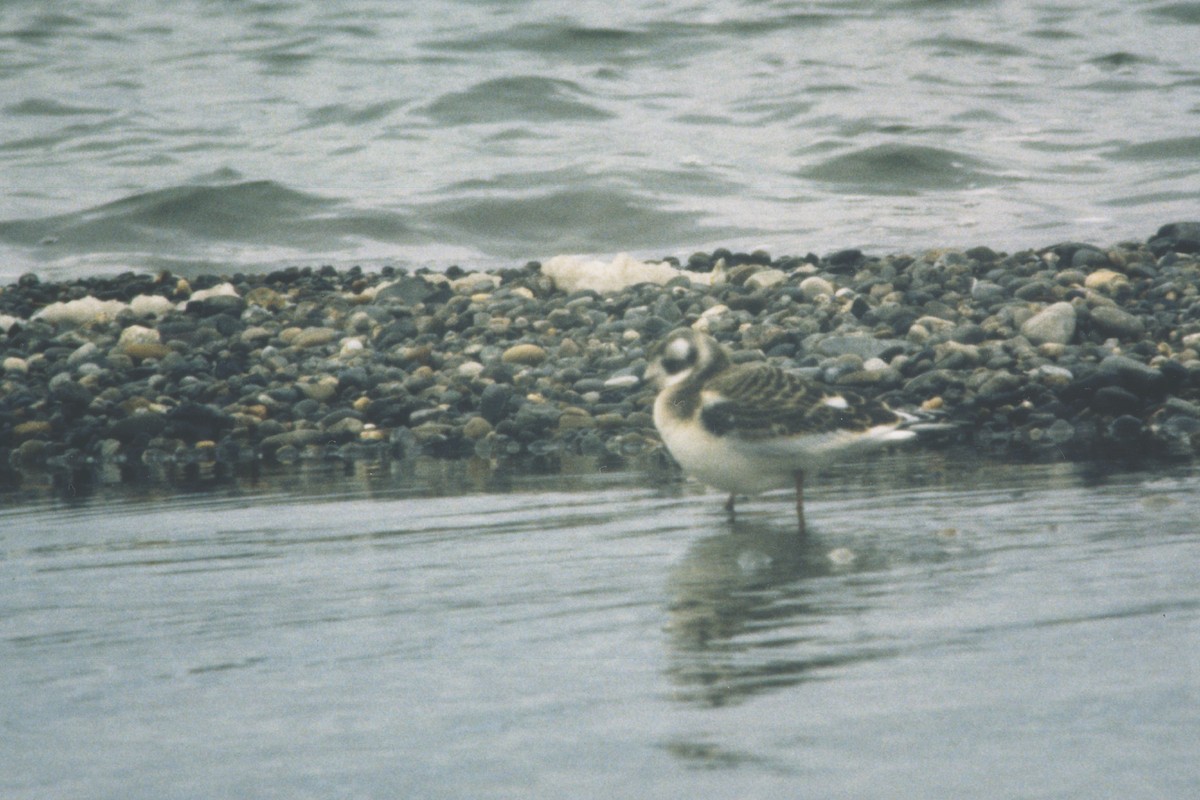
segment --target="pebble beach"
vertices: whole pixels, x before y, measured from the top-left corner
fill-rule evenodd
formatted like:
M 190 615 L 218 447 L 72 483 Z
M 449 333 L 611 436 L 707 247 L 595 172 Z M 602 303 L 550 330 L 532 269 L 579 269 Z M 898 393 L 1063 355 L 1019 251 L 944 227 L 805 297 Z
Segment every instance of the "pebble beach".
M 642 379 L 651 345 L 675 327 L 695 326 L 723 341 L 740 361 L 767 360 L 847 392 L 881 397 L 893 407 L 922 409 L 951 424 L 934 447 L 949 442 L 1001 458 L 1074 460 L 1146 458 L 1191 459 L 1200 451 L 1200 222 L 1167 223 L 1144 241 L 1100 245 L 1066 242 L 1009 254 L 982 247 L 883 256 L 852 250 L 790 257 L 720 250 L 654 261 L 560 257 L 495 271 L 291 268 L 264 274 L 204 275 L 187 279 L 164 272 L 46 283 L 31 273 L 0 290 L 0 484 L 16 488 L 32 474 L 107 474 L 123 482 L 154 479 L 166 470 L 220 477 L 268 463 L 284 467 L 318 460 L 350 463 L 424 456 L 505 463 L 534 458 L 544 465 L 567 453 L 612 460 L 645 455 L 666 459 L 649 414 L 654 392 Z

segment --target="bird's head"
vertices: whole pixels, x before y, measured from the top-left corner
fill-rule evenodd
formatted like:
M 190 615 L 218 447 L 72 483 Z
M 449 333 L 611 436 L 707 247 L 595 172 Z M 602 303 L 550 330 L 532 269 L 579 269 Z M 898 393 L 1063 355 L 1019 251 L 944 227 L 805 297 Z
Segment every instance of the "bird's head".
M 655 382 L 659 389 L 675 386 L 690 380 L 702 379 L 727 367 L 730 362 L 729 356 L 723 347 L 712 337 L 689 328 L 681 328 L 672 332 L 655 346 L 651 353 L 651 359 L 645 375 L 646 380 Z

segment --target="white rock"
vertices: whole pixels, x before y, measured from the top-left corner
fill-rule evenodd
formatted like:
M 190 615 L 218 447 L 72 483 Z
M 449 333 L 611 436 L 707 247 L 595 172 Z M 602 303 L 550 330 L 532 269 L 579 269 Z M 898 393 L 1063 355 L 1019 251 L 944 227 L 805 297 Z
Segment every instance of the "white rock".
M 754 289 L 766 289 L 785 281 L 787 277 L 786 273 L 776 269 L 767 269 L 755 273 L 745 280 L 745 284 Z
M 1021 333 L 1034 344 L 1053 343 L 1065 344 L 1069 343 L 1074 334 L 1077 321 L 1075 308 L 1069 302 L 1058 302 L 1049 306 L 1028 319 L 1021 327 Z
M 634 375 L 621 375 L 612 377 L 604 381 L 605 388 L 613 389 L 622 388 L 631 388 L 640 384 L 640 379 Z
M 69 366 L 76 367 L 94 359 L 99 355 L 99 347 L 93 342 L 85 342 L 68 356 L 66 362 Z
M 457 367 L 457 373 L 461 376 L 468 378 L 474 378 L 481 374 L 485 368 L 483 364 L 477 361 L 465 361 Z
M 811 301 L 821 295 L 831 296 L 835 293 L 835 288 L 832 283 L 818 276 L 811 276 L 800 282 L 799 287 L 805 298 Z
M 500 285 L 501 280 L 500 276 L 479 272 L 477 273 L 470 273 L 460 278 L 450 281 L 451 288 L 458 294 L 472 294 L 478 292 L 490 292 Z
M 212 297 L 221 296 L 239 296 L 234 286 L 231 283 L 225 282 L 207 289 L 194 291 L 186 302 L 201 301 Z
M 955 323 L 935 316 L 926 315 L 919 318 L 914 322 L 914 325 L 920 325 L 930 332 L 943 332 L 951 330 L 956 327 Z
M 1045 364 L 1037 367 L 1029 372 L 1030 376 L 1052 386 L 1066 386 L 1073 380 L 1074 376 L 1071 370 L 1055 365 Z
M 9 356 L 3 360 L 2 365 L 4 373 L 26 373 L 28 370 L 28 364 L 26 360 L 22 358 L 14 356 Z
M 138 325 L 131 325 L 122 330 L 118 340 L 118 346 L 123 348 L 131 345 L 154 344 L 160 343 L 161 339 L 159 332 L 157 330 Z
M 347 337 L 341 341 L 339 356 L 344 358 L 352 356 L 364 350 L 364 343 L 359 337 Z

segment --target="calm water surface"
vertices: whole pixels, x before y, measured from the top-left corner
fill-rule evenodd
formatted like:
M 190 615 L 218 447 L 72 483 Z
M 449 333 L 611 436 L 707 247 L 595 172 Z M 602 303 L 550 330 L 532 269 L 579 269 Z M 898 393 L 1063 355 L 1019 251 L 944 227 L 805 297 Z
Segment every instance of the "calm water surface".
M 469 475 L 460 464 L 338 481 L 325 476 L 185 495 L 116 488 L 73 502 L 27 499 L 0 512 L 0 790 L 6 798 L 382 797 L 1079 797 L 1189 797 L 1199 783 L 1200 687 L 1200 475 L 1193 467 L 1100 475 L 1066 465 L 1013 467 L 918 453 L 821 475 L 810 495 L 811 537 L 797 542 L 786 493 L 748 502 L 735 524 L 720 512 L 721 497 L 641 470 L 540 477 Z

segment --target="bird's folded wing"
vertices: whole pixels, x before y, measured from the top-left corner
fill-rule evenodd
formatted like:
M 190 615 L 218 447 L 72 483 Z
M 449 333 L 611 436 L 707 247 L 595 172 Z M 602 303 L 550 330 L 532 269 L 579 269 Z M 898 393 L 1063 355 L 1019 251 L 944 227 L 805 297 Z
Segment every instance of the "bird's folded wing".
M 897 415 L 882 404 L 847 393 L 833 391 L 775 367 L 760 364 L 738 367 L 710 381 L 701 392 L 701 421 L 710 432 L 719 436 L 729 435 L 749 439 L 774 438 L 841 430 L 850 431 L 865 430 L 874 426 L 897 422 Z

